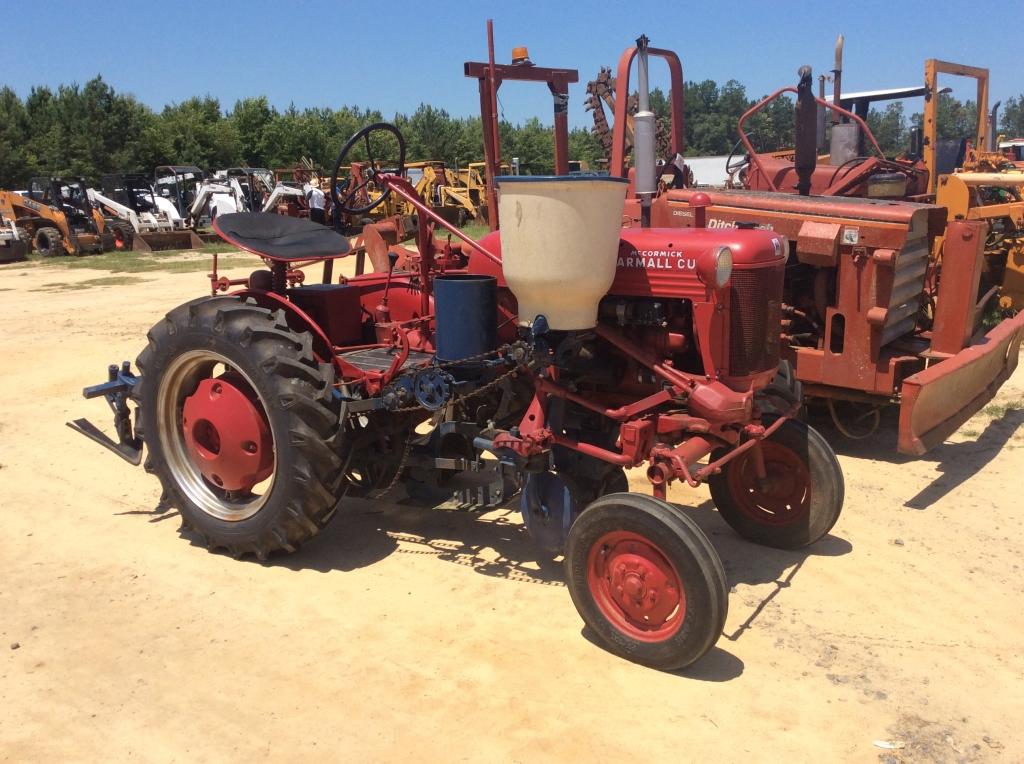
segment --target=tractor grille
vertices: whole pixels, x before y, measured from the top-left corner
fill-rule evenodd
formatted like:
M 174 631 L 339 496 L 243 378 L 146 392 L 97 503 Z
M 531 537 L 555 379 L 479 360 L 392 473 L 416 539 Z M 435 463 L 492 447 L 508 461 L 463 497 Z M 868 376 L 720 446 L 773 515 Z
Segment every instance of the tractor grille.
M 744 376 L 774 368 L 779 362 L 779 340 L 784 271 L 782 264 L 778 267 L 734 271 L 730 283 L 729 376 Z

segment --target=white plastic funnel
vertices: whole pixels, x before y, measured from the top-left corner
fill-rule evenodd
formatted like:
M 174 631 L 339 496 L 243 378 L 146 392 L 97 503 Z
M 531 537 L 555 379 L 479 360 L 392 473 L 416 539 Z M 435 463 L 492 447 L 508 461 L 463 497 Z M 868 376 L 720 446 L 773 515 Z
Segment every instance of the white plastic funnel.
M 537 315 L 544 314 L 550 328 L 556 330 L 582 330 L 596 326 L 599 300 L 605 296 L 615 277 L 617 253 L 628 181 L 620 178 L 584 176 L 503 176 L 495 179 L 498 192 L 503 272 L 509 287 L 518 300 L 519 325 L 530 325 Z

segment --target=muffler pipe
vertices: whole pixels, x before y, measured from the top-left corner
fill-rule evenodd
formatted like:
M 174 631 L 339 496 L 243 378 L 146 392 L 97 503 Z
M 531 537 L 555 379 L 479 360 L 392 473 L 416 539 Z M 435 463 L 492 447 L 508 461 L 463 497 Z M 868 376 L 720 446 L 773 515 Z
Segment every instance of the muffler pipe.
M 641 227 L 649 227 L 652 200 L 657 191 L 656 164 L 656 145 L 655 141 L 656 123 L 655 115 L 650 109 L 648 39 L 644 34 L 636 40 L 638 55 L 638 110 L 634 117 L 634 139 L 633 154 L 635 173 L 635 191 L 641 202 Z

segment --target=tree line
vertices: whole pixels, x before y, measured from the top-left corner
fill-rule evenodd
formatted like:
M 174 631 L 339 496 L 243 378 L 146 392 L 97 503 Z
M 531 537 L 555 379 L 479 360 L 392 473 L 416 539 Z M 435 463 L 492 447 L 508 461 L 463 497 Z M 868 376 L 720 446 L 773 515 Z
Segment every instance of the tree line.
M 24 188 L 30 176 L 52 174 L 97 178 L 106 172 L 150 171 L 159 164 L 193 164 L 205 169 L 245 165 L 274 168 L 293 167 L 304 156 L 323 169 L 332 167 L 337 150 L 360 126 L 387 119 L 378 110 L 354 106 L 275 109 L 264 96 L 245 98 L 226 109 L 214 96 L 193 97 L 155 111 L 128 93 L 119 93 L 99 76 L 82 86 L 34 87 L 23 100 L 9 87 L 0 88 L 0 188 Z M 736 121 L 753 103 L 742 84 L 733 80 L 721 85 L 710 80 L 685 83 L 687 155 L 727 154 L 736 141 Z M 461 166 L 482 159 L 482 127 L 479 117 L 458 118 L 435 106 L 421 103 L 411 114 L 389 115 L 406 138 L 408 159 L 436 159 Z M 522 173 L 540 174 L 553 172 L 553 139 L 551 129 L 536 117 L 517 125 L 502 119 L 500 126 L 504 158 L 519 157 Z M 793 101 L 782 97 L 749 124 L 758 150 L 775 150 L 792 144 Z M 901 102 L 870 113 L 868 120 L 886 153 L 898 153 L 907 147 L 909 125 L 921 115 L 905 116 Z M 969 134 L 976 106 L 942 94 L 939 112 L 939 135 Z M 570 156 L 595 167 L 604 154 L 601 143 L 590 129 L 577 127 L 570 133 Z M 1001 130 L 1008 135 L 1024 136 L 1024 95 L 1009 99 L 1003 108 Z M 669 109 L 666 94 L 657 89 L 651 94 L 652 109 L 667 119 Z

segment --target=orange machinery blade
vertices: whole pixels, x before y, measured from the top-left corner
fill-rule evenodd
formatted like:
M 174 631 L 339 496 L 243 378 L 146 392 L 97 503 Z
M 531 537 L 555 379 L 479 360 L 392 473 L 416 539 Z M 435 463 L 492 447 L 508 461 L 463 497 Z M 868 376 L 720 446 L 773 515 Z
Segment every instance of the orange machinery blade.
M 1017 367 L 1019 350 L 1024 332 L 1024 312 L 1002 321 L 978 342 L 970 345 L 951 357 L 903 380 L 899 426 L 898 451 L 919 456 L 942 442 L 991 400 Z

